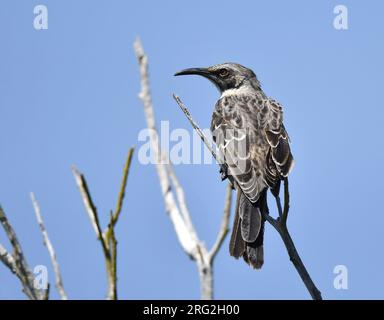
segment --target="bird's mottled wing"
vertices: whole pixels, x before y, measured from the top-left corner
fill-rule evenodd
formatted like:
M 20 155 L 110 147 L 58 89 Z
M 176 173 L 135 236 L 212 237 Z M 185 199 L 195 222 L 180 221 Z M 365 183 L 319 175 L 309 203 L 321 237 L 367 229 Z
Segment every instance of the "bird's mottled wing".
M 260 126 L 260 119 L 261 113 L 266 112 L 259 107 L 257 99 L 245 96 L 227 96 L 222 98 L 217 102 L 212 119 L 211 128 L 215 142 L 224 156 L 227 164 L 229 173 L 240 186 L 247 198 L 253 203 L 257 201 L 261 191 L 266 187 L 265 177 L 265 162 L 267 151 L 269 146 L 265 137 L 265 132 Z
M 281 105 L 276 100 L 265 100 L 269 110 L 268 123 L 266 130 L 266 137 L 270 147 L 267 155 L 266 178 L 268 185 L 272 188 L 277 185 L 282 178 L 287 177 L 294 165 L 294 161 L 289 144 L 289 137 L 283 124 L 283 113 Z

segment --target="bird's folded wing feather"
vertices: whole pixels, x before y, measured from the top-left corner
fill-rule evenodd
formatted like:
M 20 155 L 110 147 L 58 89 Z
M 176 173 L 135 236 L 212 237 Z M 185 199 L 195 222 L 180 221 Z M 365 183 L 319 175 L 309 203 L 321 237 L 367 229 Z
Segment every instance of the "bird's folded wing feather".
M 227 97 L 219 100 L 212 118 L 211 128 L 214 140 L 225 158 L 229 173 L 239 185 L 246 196 L 253 203 L 257 201 L 261 191 L 266 185 L 265 179 L 262 173 L 262 160 L 258 154 L 259 149 L 258 142 L 261 138 L 261 133 L 256 124 L 257 120 L 257 113 L 251 113 L 253 106 L 250 100 L 231 99 Z
M 282 177 L 287 177 L 294 165 L 294 161 L 289 144 L 289 137 L 283 124 L 283 113 L 282 108 L 279 103 L 274 100 L 268 100 L 265 102 L 269 104 L 269 118 L 266 130 L 266 137 L 270 147 L 267 156 L 266 179 L 270 187 L 274 187 Z

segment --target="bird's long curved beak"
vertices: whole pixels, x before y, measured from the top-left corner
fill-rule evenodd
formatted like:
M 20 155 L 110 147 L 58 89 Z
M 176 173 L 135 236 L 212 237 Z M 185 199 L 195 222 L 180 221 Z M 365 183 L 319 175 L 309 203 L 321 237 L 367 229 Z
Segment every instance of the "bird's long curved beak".
M 175 73 L 174 76 L 189 75 L 198 75 L 202 76 L 207 77 L 211 74 L 210 73 L 207 68 L 188 68 Z

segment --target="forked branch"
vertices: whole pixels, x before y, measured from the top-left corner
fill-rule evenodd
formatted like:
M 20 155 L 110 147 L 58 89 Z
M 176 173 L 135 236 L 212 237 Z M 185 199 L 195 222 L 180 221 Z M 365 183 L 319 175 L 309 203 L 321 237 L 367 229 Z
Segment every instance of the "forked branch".
M 104 256 L 107 274 L 108 286 L 107 299 L 112 300 L 117 300 L 117 241 L 115 235 L 115 227 L 119 219 L 122 208 L 125 195 L 125 191 L 134 149 L 132 147 L 128 153 L 123 172 L 123 175 L 115 210 L 110 212 L 109 224 L 103 233 L 100 224 L 97 209 L 93 201 L 84 175 L 73 166 L 72 171 L 79 189 L 86 210 L 97 237 L 101 244 Z

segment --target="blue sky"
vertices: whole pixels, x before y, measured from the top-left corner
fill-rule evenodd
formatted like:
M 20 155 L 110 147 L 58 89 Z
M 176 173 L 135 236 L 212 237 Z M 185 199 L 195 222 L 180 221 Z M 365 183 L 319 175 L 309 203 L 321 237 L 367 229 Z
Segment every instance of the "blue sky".
M 150 60 L 151 83 L 157 121 L 169 120 L 171 129 L 182 128 L 192 130 L 172 98 L 173 91 L 180 95 L 202 127 L 208 127 L 213 106 L 218 96 L 216 89 L 205 80 L 197 77 L 173 78 L 173 72 L 186 67 L 205 66 L 226 61 L 235 61 L 254 69 L 268 95 L 281 102 L 285 110 L 285 123 L 291 138 L 296 165 L 290 179 L 291 207 L 288 225 L 302 259 L 326 299 L 384 299 L 384 280 L 382 184 L 384 155 L 381 140 L 383 105 L 381 101 L 384 47 L 382 15 L 384 6 L 381 1 L 253 1 L 121 1 L 9 1 L 3 1 L 0 13 L 0 32 L 2 43 L 0 54 L 0 202 L 16 229 L 30 265 L 46 264 L 54 281 L 49 259 L 35 219 L 28 192 L 34 191 L 39 201 L 51 239 L 56 249 L 68 295 L 74 299 L 105 298 L 106 280 L 102 252 L 86 215 L 70 169 L 74 163 L 86 176 L 103 223 L 107 224 L 108 212 L 114 207 L 126 154 L 130 146 L 140 147 L 137 134 L 146 126 L 142 106 L 138 98 L 139 76 L 132 45 L 135 38 L 140 36 Z M 187 258 L 177 242 L 172 226 L 165 213 L 155 168 L 140 164 L 136 152 L 128 184 L 128 192 L 120 221 L 117 227 L 119 294 L 122 299 L 199 299 L 199 285 L 195 264 Z M 228 237 L 215 262 L 215 296 L 220 299 L 308 299 L 309 295 L 290 261 L 277 233 L 268 225 L 265 240 L 265 263 L 262 270 L 257 272 L 228 256 Z M 192 217 L 200 236 L 210 247 L 216 237 L 224 203 L 225 183 L 220 182 L 217 165 L 179 165 L 175 168 L 185 189 Z M 19 283 L 4 266 L 0 264 L 0 299 L 24 299 Z M 338 31 L 333 28 L 333 7 L 342 3 L 349 8 L 349 30 Z M 36 31 L 33 27 L 33 7 L 39 4 L 47 5 L 49 13 L 49 30 Z M 348 290 L 335 290 L 333 268 L 341 264 L 348 268 Z M 0 231 L 0 243 L 9 247 L 5 235 Z M 52 298 L 59 297 L 52 289 Z

